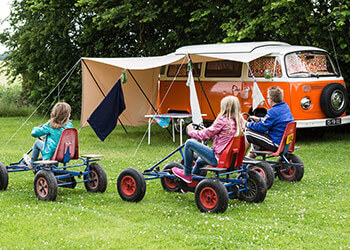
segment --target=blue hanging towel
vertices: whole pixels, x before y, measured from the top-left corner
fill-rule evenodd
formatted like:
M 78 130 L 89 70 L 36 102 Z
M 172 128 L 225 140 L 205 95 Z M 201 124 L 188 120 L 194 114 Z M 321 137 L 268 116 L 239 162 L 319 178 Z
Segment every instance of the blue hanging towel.
M 172 118 L 167 117 L 163 117 L 160 115 L 156 115 L 154 118 L 157 123 L 163 128 L 167 128 L 169 126 L 171 119 Z
M 99 137 L 101 141 L 104 141 L 107 136 L 112 132 L 116 125 L 119 116 L 125 109 L 125 105 L 123 93 L 121 85 L 120 77 L 117 82 L 90 116 L 87 121 L 93 129 L 98 137 Z

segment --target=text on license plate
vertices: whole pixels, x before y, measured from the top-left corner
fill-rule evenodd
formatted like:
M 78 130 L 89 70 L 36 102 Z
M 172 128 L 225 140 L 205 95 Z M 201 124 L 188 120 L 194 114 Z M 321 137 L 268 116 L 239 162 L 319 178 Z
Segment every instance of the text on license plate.
M 331 126 L 340 125 L 341 123 L 341 118 L 335 118 L 331 119 L 327 119 L 326 122 L 326 126 Z

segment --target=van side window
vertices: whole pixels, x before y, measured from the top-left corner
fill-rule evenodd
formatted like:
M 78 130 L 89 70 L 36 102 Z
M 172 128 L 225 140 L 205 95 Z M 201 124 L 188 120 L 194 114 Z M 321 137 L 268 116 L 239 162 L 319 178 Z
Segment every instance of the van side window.
M 240 62 L 231 61 L 227 60 L 222 60 L 220 61 L 215 61 L 207 62 L 206 65 L 205 76 L 208 77 L 240 77 L 241 75 L 242 67 L 242 63 Z
M 272 73 L 273 77 L 280 77 L 282 76 L 281 67 L 279 60 L 276 60 L 276 57 L 262 57 L 257 59 L 250 62 L 249 65 L 250 69 L 249 73 L 249 77 L 252 77 L 252 73 L 254 77 L 264 77 L 264 71 L 269 69 Z
M 169 65 L 167 75 L 169 77 L 176 77 L 174 76 L 181 77 L 188 77 L 187 66 L 187 64 L 178 64 L 174 65 Z M 194 63 L 193 62 L 192 67 L 193 76 L 200 76 L 201 68 L 201 63 Z M 180 71 L 179 69 L 180 67 Z

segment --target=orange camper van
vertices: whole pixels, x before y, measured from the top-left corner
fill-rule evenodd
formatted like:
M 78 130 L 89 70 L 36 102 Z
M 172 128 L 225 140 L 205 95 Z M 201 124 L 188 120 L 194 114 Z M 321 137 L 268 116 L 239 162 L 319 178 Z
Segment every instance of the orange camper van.
M 176 50 L 175 55 L 184 55 L 191 60 L 196 89 L 201 111 L 205 115 L 204 120 L 209 122 L 214 120 L 219 111 L 220 100 L 227 95 L 234 95 L 240 99 L 242 111 L 260 116 L 264 116 L 269 108 L 265 102 L 253 111 L 252 106 L 252 96 L 254 80 L 256 81 L 265 99 L 267 95 L 267 90 L 270 86 L 277 85 L 284 90 L 284 101 L 288 104 L 297 123 L 297 128 L 307 128 L 332 126 L 350 123 L 350 116 L 345 114 L 348 104 L 348 95 L 344 80 L 330 54 L 326 51 L 320 48 L 305 46 L 296 46 L 281 42 L 251 42 L 249 43 L 240 43 L 218 44 L 186 46 Z M 189 89 L 186 85 L 188 73 L 185 59 L 182 63 L 165 65 L 161 69 L 158 84 L 158 113 L 191 113 L 189 93 Z

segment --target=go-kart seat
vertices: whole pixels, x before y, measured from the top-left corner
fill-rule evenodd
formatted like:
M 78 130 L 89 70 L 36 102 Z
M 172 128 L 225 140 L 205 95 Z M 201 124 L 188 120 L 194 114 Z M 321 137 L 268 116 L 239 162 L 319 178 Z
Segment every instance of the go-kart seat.
M 215 166 L 211 166 L 203 168 L 202 167 L 203 170 L 218 171 L 231 171 L 240 167 L 242 164 L 244 158 L 245 152 L 245 138 L 243 134 L 239 137 L 233 137 L 229 144 L 226 147 L 222 153 L 218 161 L 218 165 L 214 167 Z
M 51 160 L 56 161 L 63 163 L 66 163 L 70 161 L 70 159 L 78 159 L 79 157 L 78 137 L 78 133 L 76 129 L 74 128 L 67 128 L 62 132 L 58 145 L 54 154 Z
M 58 162 L 64 163 L 64 164 L 68 162 L 72 159 L 77 159 L 79 158 L 78 137 L 78 133 L 76 129 L 74 128 L 66 128 L 68 129 L 64 129 L 62 133 L 57 147 L 55 152 L 53 156 L 50 160 L 41 160 L 33 162 L 36 164 L 43 165 L 50 165 L 55 164 Z
M 292 122 L 288 123 L 285 130 L 278 149 L 276 152 L 266 151 L 251 151 L 259 155 L 265 155 L 267 154 L 271 156 L 278 156 L 281 154 L 285 154 L 288 152 L 294 152 L 295 147 L 296 131 L 296 122 Z

